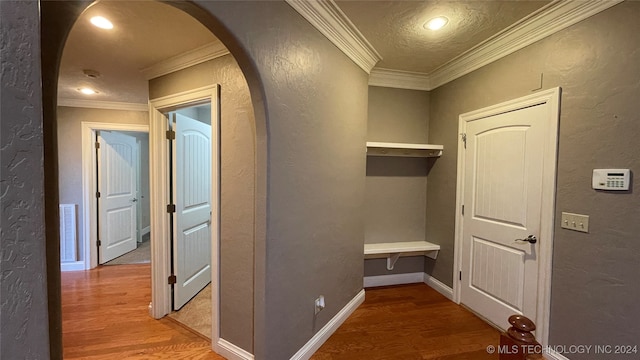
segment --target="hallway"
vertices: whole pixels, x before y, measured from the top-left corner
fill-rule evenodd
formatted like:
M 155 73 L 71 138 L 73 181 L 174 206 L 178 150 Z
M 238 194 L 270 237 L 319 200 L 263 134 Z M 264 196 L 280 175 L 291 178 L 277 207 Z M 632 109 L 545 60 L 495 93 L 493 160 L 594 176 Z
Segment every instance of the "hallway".
M 62 273 L 63 342 L 65 359 L 201 359 L 216 360 L 225 359 L 210 351 L 210 341 L 166 317 L 158 321 L 150 317 L 147 309 L 150 299 L 150 264 L 132 265 L 103 266 L 93 270 Z
M 90 271 L 66 272 L 62 275 L 63 325 L 64 359 L 224 359 L 211 351 L 209 340 L 169 318 L 154 320 L 147 313 L 150 296 L 150 264 L 103 266 Z M 486 346 L 499 344 L 499 332 L 463 308 L 450 301 L 425 284 L 407 285 L 367 289 L 365 302 L 313 356 L 313 360 L 444 359 L 490 360 L 498 357 L 486 353 Z

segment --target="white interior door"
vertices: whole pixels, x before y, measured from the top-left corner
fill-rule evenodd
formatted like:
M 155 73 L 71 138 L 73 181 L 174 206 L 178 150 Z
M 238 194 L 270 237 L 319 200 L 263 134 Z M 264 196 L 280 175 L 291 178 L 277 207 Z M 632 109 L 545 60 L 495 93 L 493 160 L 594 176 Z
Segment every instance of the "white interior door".
M 136 185 L 137 191 L 136 195 L 137 201 L 136 221 L 137 225 L 136 230 L 136 237 L 137 243 L 142 243 L 142 213 L 143 209 L 142 204 L 142 178 L 142 167 L 140 153 L 141 155 L 142 149 L 141 140 L 138 138 L 136 138 L 136 148 L 138 152 L 138 156 L 136 158 Z
M 540 242 L 551 241 L 540 237 L 543 179 L 543 167 L 546 127 L 545 117 L 549 115 L 548 104 L 537 105 L 468 122 L 466 129 L 466 148 L 464 155 L 464 167 L 465 171 L 463 201 L 465 208 L 463 219 L 461 278 L 461 302 L 486 319 L 504 329 L 508 327 L 507 318 L 514 314 L 522 314 L 536 320 L 539 252 Z M 537 239 L 536 243 L 515 240 L 526 239 L 531 235 Z
M 174 310 L 178 310 L 185 304 L 211 281 L 211 147 L 211 126 L 186 116 L 175 113 L 173 119 L 176 136 L 173 159 L 174 195 L 176 210 L 174 233 L 174 253 L 173 257 L 176 280 L 174 287 Z
M 138 150 L 135 138 L 118 132 L 100 131 L 98 138 L 99 145 L 98 170 L 98 189 L 100 196 L 98 200 L 99 214 L 99 260 L 100 264 L 107 262 L 128 252 L 136 249 L 137 219 L 137 166 Z

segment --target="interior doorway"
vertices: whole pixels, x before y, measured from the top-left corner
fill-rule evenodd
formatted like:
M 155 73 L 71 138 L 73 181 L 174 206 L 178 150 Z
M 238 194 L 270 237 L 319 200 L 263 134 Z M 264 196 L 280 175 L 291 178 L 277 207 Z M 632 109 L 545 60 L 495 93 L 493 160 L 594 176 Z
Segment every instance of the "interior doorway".
M 163 114 L 168 120 L 171 135 L 169 141 L 171 184 L 169 188 L 171 203 L 174 207 L 171 214 L 171 266 L 175 281 L 172 285 L 172 312 L 168 316 L 211 339 L 212 324 L 211 317 L 202 315 L 212 313 L 211 300 L 212 261 L 211 257 L 212 239 L 212 207 L 216 202 L 217 194 L 212 192 L 211 181 L 212 174 L 217 173 L 212 168 L 211 148 L 217 144 L 212 137 L 212 108 L 210 100 L 204 102 L 180 107 Z
M 211 35 L 210 28 L 216 28 L 216 24 L 195 22 L 204 30 L 197 34 L 184 34 L 189 25 L 180 21 L 180 14 L 194 22 L 190 14 L 199 19 L 214 18 L 205 12 L 203 18 L 201 9 L 186 2 L 167 10 L 167 4 L 159 2 L 98 2 L 88 7 L 81 4 L 71 8 L 78 8 L 77 13 L 70 13 L 70 7 L 49 4 L 44 12 L 51 18 L 56 14 L 69 14 L 62 21 L 70 27 L 70 22 L 77 21 L 67 39 L 68 29 L 60 30 L 66 37 L 53 39 L 50 43 L 65 44 L 64 56 L 50 54 L 46 55 L 61 61 L 57 82 L 51 79 L 58 88 L 57 102 L 51 98 L 50 104 L 66 108 L 76 107 L 90 108 L 99 102 L 113 110 L 142 112 L 146 114 L 146 125 L 153 112 L 148 103 L 149 98 L 156 100 L 168 94 L 187 92 L 215 83 L 223 83 L 225 87 L 225 132 L 226 172 L 228 179 L 224 196 L 226 216 L 225 237 L 231 240 L 226 243 L 227 268 L 223 293 L 217 286 L 213 290 L 235 297 L 236 301 L 226 301 L 220 310 L 218 303 L 212 304 L 217 316 L 218 311 L 234 314 L 227 326 L 241 330 L 234 342 L 241 343 L 241 348 L 218 337 L 218 324 L 213 324 L 211 340 L 215 351 L 233 353 L 253 351 L 254 317 L 254 298 L 261 295 L 253 292 L 261 279 L 254 280 L 255 247 L 254 243 L 256 232 L 261 239 L 265 233 L 263 220 L 266 206 L 266 128 L 262 112 L 257 115 L 262 121 L 256 126 L 249 86 L 239 65 L 220 41 Z M 91 44 L 91 49 L 78 47 L 75 55 L 88 55 L 103 61 L 101 75 L 81 81 L 98 85 L 98 93 L 85 97 L 92 100 L 67 101 L 66 94 L 76 94 L 80 89 L 72 75 L 82 72 L 84 64 L 79 61 L 66 62 L 67 47 L 82 33 L 90 35 L 95 41 L 77 41 L 82 45 Z M 171 261 L 164 249 L 154 252 L 151 268 L 167 266 L 166 276 L 153 276 L 151 280 L 165 298 Z M 114 30 L 96 30 L 87 25 L 88 17 L 102 10 L 109 11 L 109 5 L 115 8 L 105 14 L 114 22 Z M 143 94 L 108 87 L 123 84 L 125 80 L 134 80 L 143 74 Z M 155 54 L 156 60 L 149 65 L 127 64 L 132 55 L 151 54 L 154 49 L 161 49 L 165 55 Z M 161 200 L 152 201 L 151 207 L 160 210 L 163 217 L 167 217 L 165 193 L 157 193 Z M 205 31 L 209 35 L 204 46 L 195 45 L 196 53 L 185 50 L 182 46 L 192 46 Z M 156 309 L 171 312 L 171 302 L 168 308 L 152 294 L 151 314 Z M 160 137 L 150 136 L 150 148 L 154 149 L 162 140 L 166 145 L 166 134 L 160 131 Z M 164 155 L 151 151 L 149 164 L 157 164 L 157 158 Z M 146 43 L 136 47 L 126 42 L 145 38 Z M 219 281 L 219 270 L 212 265 L 212 281 Z M 151 175 L 150 184 L 168 181 Z M 58 114 L 50 114 L 53 123 L 60 123 Z M 217 258 L 218 246 L 212 246 L 212 258 Z M 211 221 L 219 221 L 219 212 L 213 212 Z M 172 16 L 168 21 L 158 21 L 158 16 Z M 153 135 L 156 122 L 151 122 L 150 129 Z M 126 17 L 136 11 L 140 11 L 139 16 Z M 88 115 L 84 121 L 97 121 Z M 59 143 L 64 143 L 64 137 L 58 135 Z M 157 239 L 152 220 L 152 235 Z M 221 154 L 216 154 L 212 159 L 219 160 Z M 194 74 L 201 69 L 207 74 Z M 157 31 L 152 29 L 157 24 L 161 29 Z M 217 301 L 218 293 L 210 296 Z M 179 31 L 169 30 L 178 25 Z M 168 51 L 173 51 L 174 55 L 166 56 Z M 82 32 L 74 31 L 82 25 Z M 143 30 L 147 37 L 135 30 Z M 97 265 L 97 258 L 92 260 Z
M 148 164 L 149 152 L 148 132 L 130 132 L 102 130 L 96 132 L 96 156 L 97 200 L 98 228 L 98 252 L 99 264 L 112 265 L 150 263 L 150 219 L 149 196 L 149 168 Z
M 116 217 L 129 213 L 127 228 L 128 235 L 112 234 L 111 238 L 116 246 L 123 240 L 130 239 L 127 245 L 131 247 L 111 257 L 114 258 L 136 248 L 140 241 L 149 237 L 149 224 L 148 145 L 148 124 L 133 124 L 80 121 L 88 117 L 101 120 L 112 119 L 119 114 L 116 110 L 61 108 L 59 113 L 64 122 L 59 128 L 60 137 L 58 159 L 60 169 L 59 184 L 61 217 L 60 222 L 61 244 L 61 270 L 66 271 L 88 270 L 107 260 L 99 261 L 99 241 L 101 237 L 99 233 L 99 199 L 100 191 L 98 186 L 99 152 L 99 132 L 134 135 L 129 149 L 123 150 L 129 159 L 121 164 L 128 164 L 130 178 L 128 185 L 135 188 L 134 193 L 125 199 L 128 206 L 115 208 L 119 212 Z M 115 159 L 122 159 L 120 154 Z M 111 190 L 101 191 L 105 194 Z
M 497 327 L 505 330 L 510 326 L 506 319 L 513 314 L 521 314 L 535 320 L 537 326 L 536 337 L 546 345 L 548 332 L 551 280 L 551 262 L 553 237 L 558 123 L 559 118 L 560 88 L 555 88 L 518 99 L 461 115 L 459 128 L 462 135 L 458 156 L 458 182 L 457 203 L 461 211 L 456 217 L 456 263 L 454 267 L 454 298 Z
M 169 190 L 174 209 L 171 223 L 172 233 L 172 268 L 176 281 L 173 285 L 173 310 L 178 311 L 198 293 L 211 282 L 211 229 L 212 204 L 216 202 L 218 197 L 212 190 L 211 185 L 212 165 L 211 150 L 216 144 L 212 143 L 211 104 L 207 103 L 182 107 L 165 114 L 169 119 L 170 132 L 174 134 L 171 138 L 170 162 L 172 183 Z
M 144 224 L 150 222 L 150 208 L 148 160 L 149 154 L 148 137 L 149 125 L 81 122 L 82 146 L 81 180 L 82 206 L 84 210 L 81 214 L 84 270 L 92 269 L 99 265 L 115 261 L 112 265 L 128 260 L 126 258 L 117 261 L 119 257 L 138 248 L 138 245 L 150 245 L 150 226 Z M 127 185 L 135 189 L 126 192 L 121 178 L 107 171 L 110 165 L 128 169 Z M 116 149 L 108 146 L 101 134 L 111 138 L 115 136 L 119 139 L 124 138 L 129 139 L 129 145 L 122 144 L 116 140 L 111 140 Z M 104 204 L 103 200 L 110 197 L 111 192 L 123 202 L 119 204 Z M 115 210 L 115 215 L 109 219 L 107 206 Z M 106 257 L 102 249 L 111 248 Z M 149 237 L 149 243 L 145 244 L 141 241 Z M 127 225 L 119 222 L 128 219 Z
M 197 327 L 209 327 L 202 332 L 216 342 L 219 326 L 218 304 L 219 300 L 219 284 L 220 190 L 220 142 L 219 138 L 220 116 L 220 85 L 213 85 L 182 93 L 151 100 L 150 120 L 152 199 L 151 230 L 159 241 L 152 243 L 152 296 L 151 315 L 157 319 L 169 314 L 186 322 L 195 321 Z M 198 301 L 199 306 L 185 308 L 182 316 L 172 313 L 181 309 L 193 298 Z M 202 319 L 203 307 L 212 315 L 206 319 Z M 210 292 L 210 298 L 201 299 Z

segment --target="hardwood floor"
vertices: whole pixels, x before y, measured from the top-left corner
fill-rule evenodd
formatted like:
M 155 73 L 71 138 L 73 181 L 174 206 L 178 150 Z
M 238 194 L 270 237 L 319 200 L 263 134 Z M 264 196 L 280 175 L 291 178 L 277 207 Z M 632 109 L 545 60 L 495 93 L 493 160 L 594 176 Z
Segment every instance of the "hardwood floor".
M 490 355 L 485 351 L 488 345 L 499 345 L 499 332 L 465 309 L 447 299 L 425 284 L 413 284 L 409 285 L 366 289 L 366 301 L 345 322 L 313 356 L 311 360 L 390 360 L 394 359 L 403 360 L 455 360 L 498 359 L 497 354 Z
M 89 271 L 67 272 L 62 273 L 62 306 L 64 359 L 71 359 L 209 359 L 216 360 L 224 358 L 210 351 L 210 341 L 169 319 L 155 320 L 148 315 L 148 305 L 151 297 L 150 282 L 150 264 L 132 265 L 105 266 Z
M 105 266 L 89 271 L 62 273 L 63 337 L 65 359 L 168 359 L 174 360 L 225 359 L 211 351 L 209 340 L 167 318 L 155 320 L 150 317 L 147 309 L 150 299 L 150 264 Z M 313 356 L 312 360 L 414 360 L 465 360 L 498 359 L 497 355 L 487 355 L 486 346 L 499 344 L 499 332 L 466 310 L 455 304 L 424 284 L 367 289 L 365 302 Z

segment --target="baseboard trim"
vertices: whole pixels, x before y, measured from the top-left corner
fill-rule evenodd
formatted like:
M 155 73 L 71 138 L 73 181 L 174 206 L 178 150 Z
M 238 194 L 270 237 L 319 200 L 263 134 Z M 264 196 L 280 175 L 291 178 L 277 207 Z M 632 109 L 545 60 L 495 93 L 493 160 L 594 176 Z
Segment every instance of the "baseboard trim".
M 254 355 L 239 347 L 221 338 L 217 341 L 216 351 L 218 354 L 223 356 L 229 360 L 254 360 Z
M 381 286 L 399 285 L 402 284 L 419 283 L 424 282 L 424 272 L 417 272 L 415 273 L 410 273 L 396 274 L 373 276 L 368 276 L 364 277 L 364 286 L 365 288 Z
M 435 278 L 425 273 L 424 274 L 424 283 L 426 284 L 453 302 L 453 289 L 441 282 Z
M 86 270 L 84 261 L 77 261 L 73 262 L 61 262 L 61 271 L 82 271 Z
M 292 356 L 290 360 L 308 360 L 342 324 L 365 300 L 365 290 L 363 289 L 344 307 L 323 327 L 296 353 Z
M 148 226 L 144 228 L 141 231 L 141 236 L 143 236 L 149 233 L 150 233 L 150 226 Z

